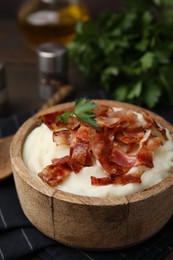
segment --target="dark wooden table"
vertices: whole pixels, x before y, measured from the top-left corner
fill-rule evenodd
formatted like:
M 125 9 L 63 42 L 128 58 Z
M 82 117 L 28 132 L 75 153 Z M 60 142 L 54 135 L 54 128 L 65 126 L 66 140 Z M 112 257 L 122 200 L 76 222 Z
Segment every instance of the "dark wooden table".
M 25 46 L 20 31 L 19 31 L 15 20 L 0 20 L 0 62 L 4 62 L 6 70 L 7 85 L 8 87 L 9 102 L 11 107 L 11 109 L 14 113 L 23 110 L 37 107 L 39 102 L 38 90 L 37 85 L 38 78 L 37 73 L 37 60 L 36 53 Z

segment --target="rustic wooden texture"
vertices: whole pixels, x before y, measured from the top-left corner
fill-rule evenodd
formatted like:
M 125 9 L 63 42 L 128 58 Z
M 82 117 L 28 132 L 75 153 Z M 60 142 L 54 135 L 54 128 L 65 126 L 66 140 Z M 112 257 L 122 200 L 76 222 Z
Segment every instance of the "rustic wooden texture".
M 53 238 L 54 236 L 53 220 L 52 215 L 52 197 L 55 191 L 48 187 L 48 189 L 44 183 L 40 183 L 37 179 L 31 177 L 22 160 L 21 161 L 22 155 L 22 151 L 19 147 L 23 147 L 23 144 L 27 135 L 32 129 L 40 124 L 40 121 L 31 119 L 26 125 L 27 133 L 21 130 L 20 137 L 14 136 L 14 141 L 17 145 L 11 147 L 11 152 L 14 156 L 11 161 L 12 165 L 12 171 L 13 169 L 15 183 L 19 199 L 23 210 L 26 215 L 31 222 L 41 231 L 49 236 Z
M 128 202 L 125 197 L 108 199 L 108 200 L 96 198 L 90 198 L 78 196 L 70 194 L 65 194 L 61 191 L 57 191 L 53 198 L 54 213 L 54 217 L 55 239 L 66 245 L 71 246 L 78 248 L 93 250 L 97 249 L 98 250 L 111 249 L 124 246 L 124 243 L 126 239 L 126 234 L 128 214 Z
M 54 238 L 54 231 L 52 215 L 52 197 L 53 191 L 47 195 L 47 189 L 46 191 L 46 195 L 43 191 L 44 189 L 42 186 L 41 189 L 40 189 L 40 184 L 37 179 L 32 187 L 31 183 L 28 184 L 27 179 L 21 175 L 17 174 L 14 174 L 14 177 L 17 191 L 20 203 L 25 214 L 34 226 L 35 226 L 41 231 L 48 236 Z M 14 162 L 15 166 L 16 164 L 19 166 L 13 168 L 13 172 L 17 172 L 20 171 L 22 172 L 23 165 L 22 164 L 21 166 L 19 161 L 15 160 Z M 42 191 L 40 193 L 39 189 Z
M 11 171 L 10 154 L 10 145 L 13 137 L 12 135 L 4 138 L 2 138 L 0 140 L 0 180 L 2 180 L 11 175 Z
M 150 237 L 163 227 L 163 226 L 169 219 L 173 212 L 173 174 L 169 175 L 165 180 L 145 191 L 135 193 L 131 195 L 118 197 L 100 198 L 80 196 L 57 190 L 50 187 L 41 181 L 30 175 L 22 159 L 22 149 L 26 136 L 41 122 L 37 119 L 40 114 L 67 109 L 75 103 L 66 103 L 48 109 L 39 113 L 25 123 L 14 137 L 11 148 L 11 160 L 18 194 L 23 210 L 33 224 L 45 234 L 66 245 L 79 248 L 96 250 L 113 249 L 134 245 L 143 241 Z M 129 108 L 139 112 L 144 109 L 131 105 L 113 101 L 97 101 L 100 104 L 105 104 Z M 169 129 L 173 136 L 173 127 L 162 118 L 152 113 L 148 112 L 154 119 Z
M 129 207 L 128 226 L 126 241 L 127 243 L 131 243 L 132 240 L 137 241 L 138 239 L 143 241 L 148 237 L 152 236 L 164 226 L 172 215 L 173 213 L 173 173 L 163 181 L 149 189 L 145 191 L 135 194 L 129 195 L 126 197 L 129 203 Z

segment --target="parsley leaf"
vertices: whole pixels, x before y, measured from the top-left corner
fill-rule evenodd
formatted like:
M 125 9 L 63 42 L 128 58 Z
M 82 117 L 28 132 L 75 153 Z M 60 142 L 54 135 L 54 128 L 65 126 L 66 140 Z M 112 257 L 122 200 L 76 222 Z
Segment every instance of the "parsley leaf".
M 76 115 L 83 114 L 81 113 L 86 113 L 91 114 L 90 110 L 91 111 L 93 109 L 97 108 L 98 105 L 90 100 L 88 99 L 83 98 L 79 98 L 78 100 L 77 98 L 77 102 L 76 100 L 74 111 Z M 95 115 L 93 112 L 92 115 L 93 113 L 95 117 Z
M 101 13 L 97 20 L 90 20 L 83 22 L 79 22 L 77 26 L 76 36 L 68 46 L 68 53 L 71 59 L 77 66 L 80 71 L 88 78 L 92 80 L 97 86 L 101 87 L 107 92 L 109 96 L 117 100 L 133 103 L 151 108 L 155 106 L 163 97 L 166 103 L 173 104 L 173 77 L 172 72 L 173 50 L 173 34 L 171 33 L 173 26 L 173 0 L 124 0 L 124 11 L 116 13 L 108 12 Z
M 154 54 L 150 52 L 146 52 L 142 57 L 141 60 L 141 64 L 144 71 L 146 71 L 151 68 L 152 68 L 154 60 Z
M 80 98 L 76 100 L 74 108 L 74 111 L 71 112 L 69 111 L 66 112 L 56 118 L 56 123 L 61 120 L 63 122 L 67 122 L 70 115 L 71 116 L 75 116 L 81 121 L 90 125 L 96 129 L 97 131 L 99 128 L 98 124 L 97 126 L 96 118 L 95 120 L 96 115 L 92 110 L 98 107 L 98 105 L 92 101 L 88 99 L 84 98 Z
M 67 111 L 68 112 L 63 113 L 62 115 L 57 117 L 56 119 L 56 123 L 57 122 L 60 120 L 65 123 L 66 121 L 67 123 L 68 117 L 72 115 L 72 113 Z

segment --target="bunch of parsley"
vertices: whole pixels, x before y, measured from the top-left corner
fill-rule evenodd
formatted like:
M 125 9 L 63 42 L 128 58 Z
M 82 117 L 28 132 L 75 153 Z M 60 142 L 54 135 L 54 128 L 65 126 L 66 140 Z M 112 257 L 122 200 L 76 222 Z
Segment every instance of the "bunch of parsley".
M 119 13 L 105 13 L 99 17 L 98 21 L 89 20 L 85 22 L 79 22 L 76 29 L 76 36 L 72 43 L 69 44 L 68 48 L 69 54 L 72 60 L 78 67 L 85 76 L 94 80 L 108 92 L 110 93 L 113 99 L 137 104 L 152 108 L 159 102 L 161 98 L 170 104 L 173 104 L 173 18 L 172 5 L 170 9 L 171 0 L 143 0 L 139 1 L 133 0 L 128 0 L 128 5 L 125 12 Z

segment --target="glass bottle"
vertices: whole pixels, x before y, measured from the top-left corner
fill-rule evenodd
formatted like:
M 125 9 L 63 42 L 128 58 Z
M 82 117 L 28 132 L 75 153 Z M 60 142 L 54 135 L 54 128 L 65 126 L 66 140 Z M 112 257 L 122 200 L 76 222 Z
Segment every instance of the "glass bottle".
M 18 23 L 20 28 L 27 43 L 32 46 L 35 47 L 43 43 L 52 42 L 65 45 L 72 40 L 75 34 L 75 25 L 78 20 L 87 20 L 89 16 L 87 9 L 82 0 L 27 0 L 19 9 L 17 15 Z

